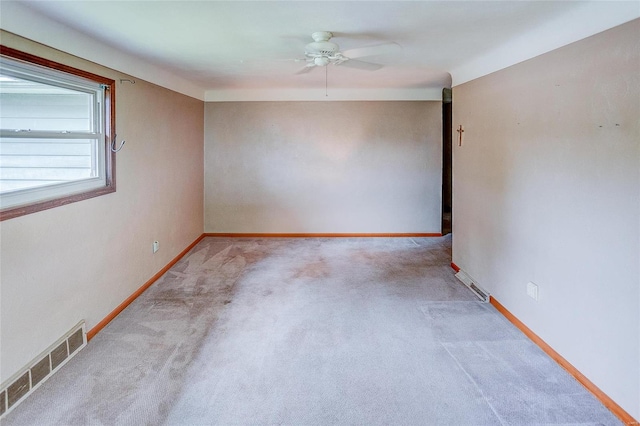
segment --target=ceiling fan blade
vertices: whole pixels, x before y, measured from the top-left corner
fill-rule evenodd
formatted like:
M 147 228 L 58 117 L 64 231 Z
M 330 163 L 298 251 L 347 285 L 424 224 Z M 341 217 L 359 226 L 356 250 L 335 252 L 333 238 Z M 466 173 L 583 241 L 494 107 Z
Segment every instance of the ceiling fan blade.
M 388 42 L 380 44 L 351 49 L 346 51 L 342 52 L 345 56 L 352 58 L 359 58 L 363 57 L 380 55 L 393 53 L 402 50 L 402 47 L 398 43 L 392 42 Z
M 296 75 L 300 74 L 304 74 L 310 72 L 314 67 L 315 69 L 315 64 L 311 63 L 310 63 L 295 73 Z
M 336 65 L 343 67 L 348 67 L 352 68 L 365 70 L 370 71 L 375 71 L 381 69 L 384 65 L 379 64 L 362 61 L 354 59 L 350 59 Z

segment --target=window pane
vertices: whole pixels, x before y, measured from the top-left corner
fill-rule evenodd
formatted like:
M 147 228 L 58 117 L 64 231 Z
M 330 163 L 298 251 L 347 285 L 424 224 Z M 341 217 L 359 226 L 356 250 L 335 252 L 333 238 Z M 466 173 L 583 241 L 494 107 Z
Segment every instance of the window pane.
M 94 157 L 99 148 L 97 139 L 37 139 L 15 138 L 0 138 L 0 193 L 85 179 L 97 177 L 99 173 L 95 165 Z
M 107 142 L 115 132 L 114 80 L 0 45 L 0 221 L 115 192 L 115 156 Z
M 0 73 L 0 128 L 40 131 L 96 132 L 94 124 L 92 111 L 94 103 L 94 95 L 88 93 L 26 80 Z

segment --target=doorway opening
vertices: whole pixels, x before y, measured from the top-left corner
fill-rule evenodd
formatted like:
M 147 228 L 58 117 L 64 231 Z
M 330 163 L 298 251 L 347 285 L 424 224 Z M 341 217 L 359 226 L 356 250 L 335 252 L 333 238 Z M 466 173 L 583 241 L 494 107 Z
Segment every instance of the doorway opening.
M 442 157 L 443 161 L 442 168 L 442 216 L 441 231 L 442 235 L 446 235 L 452 232 L 452 89 L 445 88 L 442 93 L 443 103 L 442 112 L 443 134 L 442 140 L 443 142 Z

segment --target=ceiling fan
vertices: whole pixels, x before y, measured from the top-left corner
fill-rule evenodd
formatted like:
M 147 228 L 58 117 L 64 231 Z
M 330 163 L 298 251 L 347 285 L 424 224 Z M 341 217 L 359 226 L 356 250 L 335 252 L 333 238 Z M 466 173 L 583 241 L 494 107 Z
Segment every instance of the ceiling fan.
M 400 47 L 397 43 L 389 42 L 373 46 L 353 49 L 342 52 L 337 44 L 331 41 L 333 34 L 327 31 L 314 32 L 311 36 L 314 41 L 305 46 L 305 59 L 299 59 L 307 62 L 306 66 L 296 73 L 299 74 L 310 72 L 314 67 L 325 67 L 330 64 L 339 65 L 371 71 L 379 70 L 384 65 L 358 60 L 356 58 L 385 53 L 391 50 L 395 50 Z

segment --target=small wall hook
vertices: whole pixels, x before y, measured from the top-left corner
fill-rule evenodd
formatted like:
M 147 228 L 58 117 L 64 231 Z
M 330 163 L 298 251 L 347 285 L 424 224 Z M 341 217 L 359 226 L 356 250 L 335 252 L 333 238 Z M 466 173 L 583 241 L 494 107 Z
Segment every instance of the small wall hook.
M 113 141 L 111 143 L 111 151 L 115 153 L 119 152 L 123 147 L 126 142 L 125 140 L 122 140 L 119 147 L 116 150 L 115 145 L 116 143 L 117 133 L 114 137 Z

